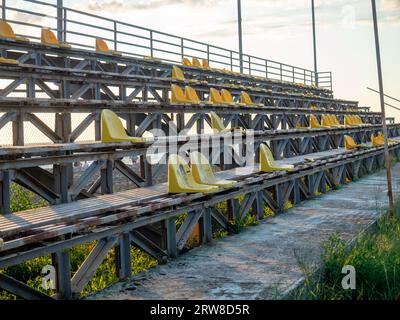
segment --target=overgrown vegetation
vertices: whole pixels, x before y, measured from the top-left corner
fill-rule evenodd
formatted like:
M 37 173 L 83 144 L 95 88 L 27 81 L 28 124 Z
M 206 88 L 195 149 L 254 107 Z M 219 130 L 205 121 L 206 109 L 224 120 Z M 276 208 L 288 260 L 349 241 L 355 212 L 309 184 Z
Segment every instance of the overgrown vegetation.
M 10 276 L 27 284 L 33 288 L 48 294 L 54 294 L 51 290 L 45 290 L 42 286 L 42 280 L 43 276 L 40 272 L 45 265 L 51 265 L 51 257 L 47 256 L 34 259 L 15 266 L 9 267 L 0 271 L 5 273 Z M 115 252 L 112 249 L 82 293 L 83 296 L 102 289 L 114 282 L 118 281 L 116 274 L 114 259 Z M 13 183 L 11 197 L 11 208 L 13 212 L 31 209 L 46 205 L 46 202 L 40 200 L 31 192 Z M 153 267 L 157 265 L 157 261 L 138 249 L 132 247 L 131 251 L 132 259 L 132 273 L 138 273 Z M 85 259 L 95 244 L 95 242 L 84 245 L 80 245 L 70 249 L 71 269 L 72 274 L 77 271 L 79 267 Z M 0 300 L 15 300 L 16 296 L 0 290 Z
M 376 232 L 364 234 L 357 240 L 354 246 L 350 251 L 346 250 L 346 244 L 336 235 L 332 236 L 329 241 L 325 243 L 323 257 L 324 265 L 324 269 L 322 273 L 317 279 L 313 279 L 310 271 L 306 267 L 304 270 L 306 280 L 304 288 L 298 292 L 294 298 L 299 299 L 324 300 L 396 300 L 400 299 L 400 201 L 397 201 L 393 215 L 387 214 L 382 216 L 378 221 Z M 345 275 L 342 272 L 342 268 L 347 265 L 353 266 L 356 271 L 356 290 L 344 290 L 342 287 L 342 280 Z

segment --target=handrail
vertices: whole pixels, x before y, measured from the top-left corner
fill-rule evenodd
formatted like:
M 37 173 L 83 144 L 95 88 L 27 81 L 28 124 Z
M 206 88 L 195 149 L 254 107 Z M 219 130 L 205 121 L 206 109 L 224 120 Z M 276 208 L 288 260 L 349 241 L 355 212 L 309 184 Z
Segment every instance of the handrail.
M 51 26 L 53 30 L 57 30 L 63 41 L 72 43 L 76 46 L 87 49 L 94 46 L 89 40 L 100 37 L 113 44 L 113 49 L 124 53 L 129 56 L 144 57 L 148 56 L 170 62 L 181 63 L 184 56 L 208 59 L 215 64 L 215 67 L 225 68 L 238 72 L 240 68 L 240 56 L 239 52 L 195 40 L 182 37 L 117 20 L 112 19 L 64 6 L 60 8 L 55 4 L 38 0 L 17 0 L 16 8 L 6 4 L 8 0 L 1 0 L 0 5 L 2 14 L 2 18 L 17 25 L 41 28 L 42 25 L 30 22 L 29 19 L 23 20 L 8 18 L 9 13 L 17 12 L 24 15 L 39 17 Z M 271 60 L 266 59 L 243 53 L 243 71 L 255 76 L 262 76 L 272 79 L 290 82 L 298 82 L 308 85 L 315 85 L 318 77 L 318 86 L 332 90 L 332 72 L 318 72 L 317 78 L 314 71 Z M 47 8 L 41 11 L 37 10 L 33 11 L 29 10 L 26 3 Z M 83 33 L 78 27 L 86 26 L 90 31 Z M 26 35 L 37 40 L 37 29 L 35 34 Z M 96 19 L 99 23 L 93 24 L 90 19 Z M 80 19 L 75 16 L 80 16 Z

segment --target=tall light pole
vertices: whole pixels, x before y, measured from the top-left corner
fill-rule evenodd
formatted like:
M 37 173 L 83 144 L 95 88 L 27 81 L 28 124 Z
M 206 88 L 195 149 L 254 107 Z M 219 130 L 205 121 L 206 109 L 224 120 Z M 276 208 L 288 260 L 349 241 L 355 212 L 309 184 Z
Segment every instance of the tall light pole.
M 311 0 L 312 10 L 312 19 L 313 37 L 313 43 L 314 61 L 314 65 L 315 81 L 315 85 L 318 86 L 318 74 L 317 57 L 316 38 L 316 32 L 315 13 L 315 9 L 314 0 Z
M 386 163 L 387 181 L 388 190 L 389 206 L 391 212 L 394 204 L 393 195 L 392 183 L 391 170 L 391 164 L 389 151 L 388 144 L 388 135 L 386 121 L 384 94 L 383 82 L 381 60 L 380 51 L 379 36 L 377 16 L 376 7 L 376 0 L 371 0 L 372 5 L 372 9 L 374 28 L 375 42 L 376 52 L 377 66 L 379 85 L 379 89 L 381 109 L 381 114 L 383 130 L 384 138 L 384 150 Z
M 237 1 L 238 9 L 238 28 L 239 46 L 239 52 L 240 68 L 240 72 L 243 73 L 243 51 L 242 32 L 242 23 L 241 4 L 241 0 L 239 0 Z

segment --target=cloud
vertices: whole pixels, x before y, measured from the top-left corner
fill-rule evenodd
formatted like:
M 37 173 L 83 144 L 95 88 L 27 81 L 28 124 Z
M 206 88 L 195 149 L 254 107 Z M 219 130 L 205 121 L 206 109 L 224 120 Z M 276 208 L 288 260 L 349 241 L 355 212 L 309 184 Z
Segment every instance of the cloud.
M 398 12 L 400 9 L 400 0 L 381 0 L 381 7 L 383 11 L 396 12 Z
M 113 13 L 118 13 L 125 12 L 131 10 L 150 10 L 159 8 L 164 6 L 168 6 L 177 4 L 189 6 L 195 6 L 214 5 L 219 3 L 226 2 L 226 0 L 133 0 L 129 1 L 117 0 L 92 0 L 84 4 L 76 6 L 81 10 L 87 10 L 97 12 L 101 12 L 105 11 Z

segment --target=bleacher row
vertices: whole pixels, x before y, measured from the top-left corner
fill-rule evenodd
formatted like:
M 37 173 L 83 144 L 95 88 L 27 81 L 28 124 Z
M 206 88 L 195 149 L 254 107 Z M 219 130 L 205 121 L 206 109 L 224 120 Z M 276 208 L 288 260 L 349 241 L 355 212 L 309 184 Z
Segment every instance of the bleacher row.
M 131 75 L 120 67 L 126 62 L 121 53 L 111 50 L 103 39 L 96 38 L 94 53 L 90 53 L 88 60 L 101 61 L 105 56 L 110 58 L 99 69 L 93 70 L 89 62 L 86 70 L 77 68 L 86 58 L 77 51 L 73 64 L 61 63 L 57 66 L 44 66 L 18 62 L 18 47 L 5 43 L 25 44 L 26 53 L 42 45 L 38 52 L 70 61 L 74 49 L 69 44 L 61 43 L 50 29 L 42 28 L 40 44 L 33 44 L 30 39 L 18 37 L 7 22 L 0 20 L 0 40 L 5 39 L 2 48 L 10 49 L 11 57 L 0 58 L 9 79 L 15 79 L 20 69 L 34 79 L 39 73 L 48 75 L 43 80 L 57 85 L 45 104 L 34 95 L 16 99 L 1 98 L 0 106 L 17 109 L 25 104 L 31 119 L 51 137 L 54 131 L 33 116 L 47 108 L 54 113 L 68 113 L 90 104 L 94 106 L 85 124 L 96 118 L 101 141 L 80 145 L 76 143 L 57 143 L 40 146 L 9 147 L 0 154 L 0 213 L 6 213 L 0 217 L 0 268 L 14 265 L 33 258 L 50 254 L 64 261 L 56 265 L 58 276 L 64 275 L 64 281 L 57 284 L 57 291 L 69 299 L 72 295 L 81 292 L 109 250 L 117 245 L 116 261 L 120 279 L 130 276 L 130 246 L 132 242 L 137 246 L 161 261 L 160 256 L 176 257 L 194 231 L 196 225 L 202 224 L 208 242 L 212 237 L 211 217 L 226 230 L 231 230 L 230 221 L 243 219 L 252 210 L 258 220 L 264 218 L 265 205 L 274 212 L 282 212 L 287 202 L 295 204 L 369 173 L 382 166 L 384 137 L 380 130 L 379 114 L 367 112 L 355 102 L 332 99 L 329 90 L 293 83 L 274 82 L 280 89 L 264 85 L 269 79 L 212 68 L 208 60 L 184 57 L 181 66 L 164 64 L 151 57 L 142 60 L 143 70 L 150 65 L 148 73 Z M 140 125 L 140 119 L 132 125 L 121 121 L 129 113 L 147 116 L 153 112 L 158 115 L 175 112 L 184 118 L 186 105 L 191 113 L 201 113 L 214 133 L 196 135 L 195 150 L 189 150 L 184 156 L 167 151 L 166 182 L 153 182 L 154 165 L 146 162 L 147 148 L 158 139 L 141 137 L 146 128 L 139 133 L 128 130 Z M 238 135 L 242 138 L 248 136 L 253 114 L 260 117 L 272 129 L 256 131 L 255 147 L 252 156 L 258 164 L 238 168 L 235 162 L 230 168 L 221 162 L 221 172 L 216 173 L 208 157 L 200 152 L 200 138 L 207 136 L 208 141 L 220 145 L 225 143 L 224 136 Z M 136 103 L 125 102 L 123 96 L 101 100 L 95 94 L 73 99 L 62 95 L 62 82 L 72 81 L 76 88 L 99 81 L 111 86 L 137 81 L 137 87 L 151 85 L 162 92 L 163 99 L 154 103 L 142 98 Z M 10 186 L 12 181 L 24 186 L 52 204 L 48 207 L 10 214 Z M 67 248 L 95 241 L 99 242 L 77 273 L 71 279 Z M 267 95 L 271 101 L 284 97 L 288 100 L 302 99 L 307 102 L 301 111 L 293 104 L 283 108 L 266 104 L 261 95 Z M 114 193 L 113 185 L 117 183 L 114 171 L 119 172 L 135 184 L 136 188 Z M 400 154 L 399 128 L 390 133 L 390 150 L 396 155 Z M 226 125 L 220 115 L 230 113 L 237 113 L 250 120 Z M 121 160 L 140 156 L 140 175 Z M 68 117 L 60 118 L 54 133 L 56 141 L 69 129 L 60 122 Z M 319 108 L 314 101 L 325 101 L 341 104 L 340 108 Z M 93 162 L 76 177 L 74 162 Z M 176 220 L 180 214 L 186 214 L 185 220 L 179 228 Z M 227 203 L 226 213 L 218 212 L 218 204 Z M 190 140 L 190 136 L 180 137 L 182 145 Z M 52 102 L 59 104 L 60 108 L 51 106 Z M 286 152 L 285 148 L 293 148 L 293 152 Z M 79 124 L 78 129 L 83 131 L 84 125 Z M 43 169 L 50 165 L 54 170 Z M 245 197 L 240 204 L 238 197 Z M 35 91 L 35 82 L 31 87 Z
M 193 57 L 191 62 L 187 57 L 184 57 L 182 63 L 185 68 L 190 68 L 211 71 L 217 74 L 226 75 L 234 75 L 260 81 L 268 80 L 269 81 L 275 81 L 279 83 L 284 83 L 284 82 L 257 76 L 248 75 L 224 69 L 211 68 L 208 60 L 203 59 L 201 64 L 198 58 Z M 48 28 L 43 28 L 41 32 L 41 42 L 42 46 L 66 49 L 72 49 L 71 45 L 59 42 L 54 33 Z M 10 24 L 5 21 L 0 21 L 0 38 L 22 43 L 30 43 L 30 39 L 17 36 L 13 30 Z M 97 53 L 108 54 L 117 57 L 122 57 L 122 54 L 116 51 L 110 50 L 107 44 L 103 39 L 97 38 L 95 42 L 95 49 Z M 323 94 L 327 94 L 331 91 L 323 88 L 319 88 L 315 86 L 308 86 L 301 83 L 294 83 L 286 82 L 292 88 L 306 89 L 308 88 L 319 91 Z M 0 63 L 5 64 L 18 64 L 18 61 L 14 59 L 0 58 Z M 145 57 L 146 60 L 160 62 L 162 61 L 151 57 Z M 313 94 L 309 92 L 306 94 L 311 97 Z

